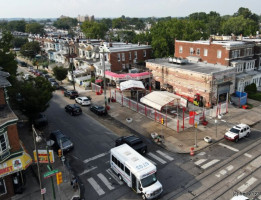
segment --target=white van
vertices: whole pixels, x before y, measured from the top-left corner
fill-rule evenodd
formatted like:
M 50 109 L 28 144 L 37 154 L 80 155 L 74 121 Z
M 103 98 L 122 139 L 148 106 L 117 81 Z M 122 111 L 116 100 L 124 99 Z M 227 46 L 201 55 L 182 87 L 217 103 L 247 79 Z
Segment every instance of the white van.
M 154 165 L 140 154 L 132 148 L 126 144 L 121 145 L 111 149 L 110 154 L 110 163 L 111 167 L 120 179 L 127 183 L 127 185 L 133 189 L 136 193 L 140 193 L 143 199 L 151 199 L 155 198 L 161 194 L 163 190 L 161 183 L 157 180 L 156 175 L 157 170 L 155 165 Z

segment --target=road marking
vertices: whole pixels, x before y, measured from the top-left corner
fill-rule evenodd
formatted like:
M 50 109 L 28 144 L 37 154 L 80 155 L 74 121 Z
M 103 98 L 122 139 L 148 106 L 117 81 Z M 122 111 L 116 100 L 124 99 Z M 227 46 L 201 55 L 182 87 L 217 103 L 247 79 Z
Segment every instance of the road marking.
M 91 178 L 87 179 L 87 180 L 95 190 L 98 194 L 100 196 L 104 194 L 105 194 L 105 193 L 95 180 L 92 178 Z
M 206 161 L 208 159 L 201 159 L 197 161 L 194 163 L 197 165 L 199 165 Z
M 201 168 L 205 169 L 216 163 L 220 161 L 220 160 L 215 159 L 201 166 Z
M 170 156 L 166 154 L 159 150 L 156 151 L 156 152 L 164 157 L 169 160 L 172 161 L 175 159 Z
M 196 155 L 202 156 L 206 154 L 206 152 L 201 152 Z
M 228 172 L 225 170 L 221 170 L 220 173 L 222 175 L 224 175 Z
M 239 193 L 240 192 L 243 192 L 250 186 L 257 181 L 257 179 L 253 177 L 251 177 L 247 182 L 238 188 Z
M 116 188 L 114 187 L 113 187 L 106 177 L 101 173 L 100 172 L 97 176 L 99 177 L 108 188 L 108 189 L 112 190 Z
M 244 156 L 251 158 L 252 158 L 252 155 L 251 155 L 247 153 L 245 153 Z
M 158 164 L 153 161 L 147 158 L 145 158 L 155 165 L 156 165 Z
M 114 174 L 110 168 L 106 170 L 109 175 L 120 185 L 124 184 L 122 183 L 124 182 L 120 181 L 118 177 Z
M 84 170 L 80 175 L 79 173 L 79 176 L 83 175 L 97 168 L 97 166 L 93 167 L 95 166 L 92 167 L 89 169 Z
M 239 150 L 230 146 L 226 145 L 222 143 L 219 143 L 220 146 L 226 147 L 226 148 L 236 152 L 240 151 Z
M 106 155 L 110 153 L 108 152 L 106 152 L 95 156 L 91 158 L 89 158 L 83 161 L 85 164 L 93 160 L 97 159 Z
M 245 172 L 243 173 L 236 178 L 238 179 L 242 178 L 245 174 Z
M 229 165 L 226 169 L 229 171 L 231 171 L 234 167 L 231 165 Z
M 147 154 L 161 163 L 164 164 L 166 163 L 167 162 L 154 154 L 150 152 Z

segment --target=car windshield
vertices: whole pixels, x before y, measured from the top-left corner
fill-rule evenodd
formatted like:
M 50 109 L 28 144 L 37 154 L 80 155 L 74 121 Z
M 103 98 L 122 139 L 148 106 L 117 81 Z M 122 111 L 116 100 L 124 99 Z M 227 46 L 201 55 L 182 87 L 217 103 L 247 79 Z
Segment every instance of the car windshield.
M 144 188 L 149 186 L 155 183 L 157 180 L 155 173 L 147 177 L 142 179 L 141 182 L 142 187 Z
M 83 101 L 90 101 L 87 99 L 83 99 Z
M 238 134 L 240 130 L 238 129 L 232 128 L 231 127 L 230 132 Z

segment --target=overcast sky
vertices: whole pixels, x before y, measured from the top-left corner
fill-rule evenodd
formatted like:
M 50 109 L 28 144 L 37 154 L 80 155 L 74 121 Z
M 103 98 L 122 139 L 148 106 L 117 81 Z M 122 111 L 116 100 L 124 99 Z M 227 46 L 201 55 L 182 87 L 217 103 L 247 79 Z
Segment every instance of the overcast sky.
M 223 15 L 231 15 L 237 11 L 239 7 L 249 8 L 252 13 L 261 14 L 261 0 L 0 0 L 0 18 L 12 18 L 16 17 L 23 18 L 57 18 L 63 15 L 71 17 L 77 17 L 77 15 L 93 15 L 97 18 L 112 17 L 119 17 L 123 15 L 127 17 L 164 17 L 168 16 L 177 17 L 187 16 L 192 13 L 197 12 L 204 12 L 208 13 L 211 11 L 215 11 Z

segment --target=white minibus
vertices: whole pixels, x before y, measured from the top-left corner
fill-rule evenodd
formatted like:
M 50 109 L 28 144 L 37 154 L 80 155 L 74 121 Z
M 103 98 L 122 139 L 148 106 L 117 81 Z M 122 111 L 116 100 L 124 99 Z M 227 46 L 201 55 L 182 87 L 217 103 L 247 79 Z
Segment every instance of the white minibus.
M 137 193 L 141 194 L 143 199 L 152 199 L 158 197 L 162 193 L 163 189 L 161 183 L 157 180 L 156 175 L 157 170 L 155 165 L 154 165 L 144 157 L 128 145 L 126 143 L 111 149 L 110 154 L 110 164 L 112 169 L 116 173 L 120 180 L 122 180 Z

